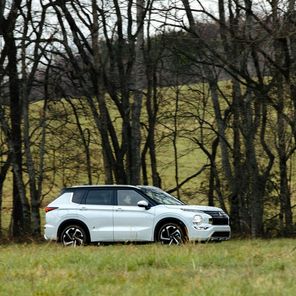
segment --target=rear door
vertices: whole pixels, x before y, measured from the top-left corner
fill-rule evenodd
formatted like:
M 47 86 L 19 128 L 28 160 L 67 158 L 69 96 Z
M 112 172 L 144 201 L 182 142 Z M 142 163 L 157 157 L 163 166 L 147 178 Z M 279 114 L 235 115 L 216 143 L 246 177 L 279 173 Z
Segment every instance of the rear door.
M 113 214 L 115 198 L 115 190 L 110 188 L 92 188 L 88 190 L 83 202 L 80 206 L 80 215 L 82 219 L 87 225 L 90 231 L 91 241 L 114 241 L 113 232 Z
M 129 188 L 125 189 L 117 189 L 117 204 L 114 208 L 114 241 L 152 241 L 153 239 L 154 208 L 146 209 L 137 205 L 138 202 L 142 200 L 146 200 L 144 196 L 137 191 Z

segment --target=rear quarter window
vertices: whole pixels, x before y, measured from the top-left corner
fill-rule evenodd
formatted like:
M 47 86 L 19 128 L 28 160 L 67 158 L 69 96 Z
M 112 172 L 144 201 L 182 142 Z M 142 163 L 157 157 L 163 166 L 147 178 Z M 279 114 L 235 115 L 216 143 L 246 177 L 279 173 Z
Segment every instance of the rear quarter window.
M 73 192 L 67 191 L 68 192 L 63 192 L 60 196 L 51 203 L 50 202 L 49 206 L 51 205 L 53 206 L 61 204 L 65 204 L 65 203 L 67 204 L 71 202 L 73 196 Z
M 82 202 L 82 200 L 85 194 L 86 190 L 80 189 L 76 190 L 74 190 L 72 200 L 73 203 L 81 204 Z

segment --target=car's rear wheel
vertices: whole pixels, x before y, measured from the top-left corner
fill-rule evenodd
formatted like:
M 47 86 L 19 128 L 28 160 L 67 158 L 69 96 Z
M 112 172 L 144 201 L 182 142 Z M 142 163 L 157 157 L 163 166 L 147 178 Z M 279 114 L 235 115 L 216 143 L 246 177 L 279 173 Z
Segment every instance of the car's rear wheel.
M 182 228 L 178 224 L 171 222 L 170 222 L 161 226 L 158 233 L 157 240 L 162 244 L 174 245 L 178 245 L 182 244 L 186 241 L 186 237 Z
M 85 230 L 82 227 L 78 225 L 69 225 L 62 231 L 60 239 L 61 243 L 65 246 L 82 246 L 86 244 L 87 242 L 87 238 Z

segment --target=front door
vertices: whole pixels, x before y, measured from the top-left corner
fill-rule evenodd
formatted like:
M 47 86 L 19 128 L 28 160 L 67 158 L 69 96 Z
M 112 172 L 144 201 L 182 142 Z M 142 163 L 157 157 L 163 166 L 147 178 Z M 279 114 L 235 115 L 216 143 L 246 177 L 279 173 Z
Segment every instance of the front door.
M 117 205 L 114 206 L 114 241 L 152 241 L 153 239 L 154 208 L 146 209 L 137 205 L 138 202 L 142 200 L 146 200 L 145 197 L 135 190 L 129 188 L 127 189 L 117 189 Z

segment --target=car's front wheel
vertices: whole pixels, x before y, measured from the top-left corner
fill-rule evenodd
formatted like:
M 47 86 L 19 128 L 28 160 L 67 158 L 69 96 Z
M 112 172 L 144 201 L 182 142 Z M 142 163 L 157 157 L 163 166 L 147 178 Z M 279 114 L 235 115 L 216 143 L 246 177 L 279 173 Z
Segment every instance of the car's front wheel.
M 69 225 L 62 231 L 60 239 L 61 243 L 65 246 L 82 246 L 86 244 L 87 242 L 87 238 L 85 230 L 80 226 L 78 225 Z
M 158 242 L 163 243 L 161 244 L 175 245 L 179 245 L 185 242 L 186 241 L 186 237 L 183 230 L 178 224 L 172 222 L 164 224 L 160 228 L 157 237 Z

